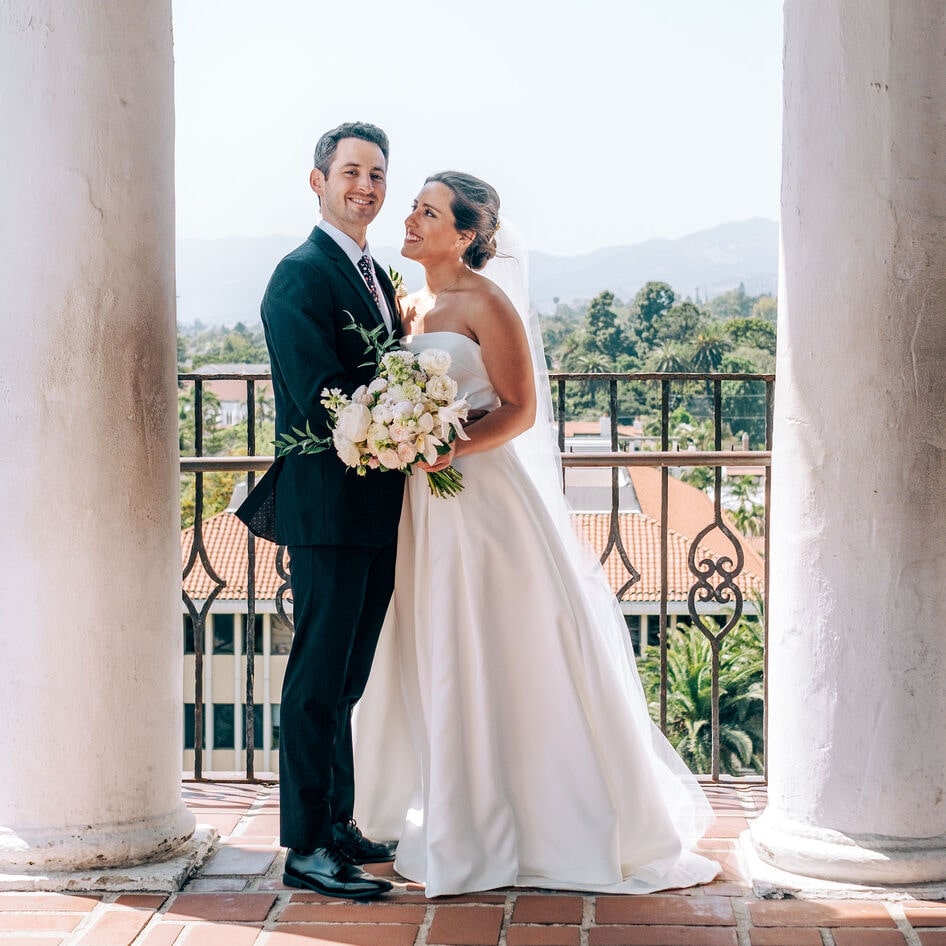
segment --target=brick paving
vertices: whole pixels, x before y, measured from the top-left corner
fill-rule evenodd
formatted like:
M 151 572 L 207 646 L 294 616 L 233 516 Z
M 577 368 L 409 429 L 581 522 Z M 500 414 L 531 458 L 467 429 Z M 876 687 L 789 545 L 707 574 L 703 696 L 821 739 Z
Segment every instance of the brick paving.
M 399 879 L 389 864 L 369 868 L 395 881 L 395 891 L 381 902 L 358 904 L 285 888 L 281 882 L 283 854 L 278 845 L 278 790 L 275 786 L 219 783 L 185 783 L 182 796 L 200 822 L 216 826 L 222 838 L 214 853 L 180 892 L 169 896 L 151 893 L 0 893 L 0 946 L 371 946 L 946 946 L 946 903 L 934 901 L 796 900 L 755 900 L 737 852 L 738 834 L 765 806 L 764 790 L 754 786 L 708 787 L 718 819 L 700 848 L 723 864 L 722 875 L 706 886 L 645 896 L 599 896 L 517 889 L 427 900 L 421 886 Z

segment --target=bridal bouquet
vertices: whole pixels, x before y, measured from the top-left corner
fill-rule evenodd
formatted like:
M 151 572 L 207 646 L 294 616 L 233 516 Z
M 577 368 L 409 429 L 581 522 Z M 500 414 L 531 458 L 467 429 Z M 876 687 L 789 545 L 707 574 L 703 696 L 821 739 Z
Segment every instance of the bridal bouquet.
M 346 328 L 361 332 L 378 368 L 370 384 L 361 386 L 349 397 L 337 388 L 322 390 L 321 402 L 330 415 L 331 436 L 317 438 L 307 421 L 305 432 L 295 427 L 275 443 L 279 456 L 296 450 L 304 454 L 318 453 L 333 447 L 344 464 L 363 476 L 368 469 L 399 470 L 410 474 L 421 459 L 432 465 L 440 454 L 447 453 L 453 438 L 468 439 L 461 424 L 467 417 L 469 406 L 465 400 L 457 397 L 457 383 L 447 374 L 451 363 L 450 355 L 442 350 L 429 349 L 416 354 L 398 347 L 395 339 L 379 340 L 383 327 L 370 331 L 354 324 Z M 428 475 L 430 492 L 440 497 L 454 496 L 462 490 L 462 474 L 452 466 Z

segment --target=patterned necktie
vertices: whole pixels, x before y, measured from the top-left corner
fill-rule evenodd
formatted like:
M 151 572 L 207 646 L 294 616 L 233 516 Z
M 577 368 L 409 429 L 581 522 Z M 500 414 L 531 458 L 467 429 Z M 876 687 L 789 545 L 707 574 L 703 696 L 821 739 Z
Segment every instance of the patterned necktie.
M 358 260 L 358 267 L 365 280 L 370 293 L 376 305 L 380 309 L 381 308 L 377 290 L 373 275 L 373 267 L 369 256 L 365 254 Z

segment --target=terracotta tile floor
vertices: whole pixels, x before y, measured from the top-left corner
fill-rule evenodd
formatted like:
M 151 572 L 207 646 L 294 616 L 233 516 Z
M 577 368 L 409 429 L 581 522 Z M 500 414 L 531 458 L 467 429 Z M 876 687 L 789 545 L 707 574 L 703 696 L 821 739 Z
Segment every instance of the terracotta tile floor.
M 282 853 L 278 845 L 278 789 L 273 786 L 215 783 L 184 783 L 182 796 L 200 822 L 215 825 L 222 835 L 215 853 L 177 895 L 0 893 L 0 946 L 333 946 L 340 943 L 361 946 L 919 946 L 946 946 L 946 904 L 939 902 L 886 903 L 858 901 L 755 900 L 736 851 L 737 834 L 765 807 L 765 791 L 757 787 L 711 787 L 707 790 L 719 818 L 701 847 L 724 864 L 720 878 L 705 887 L 648 896 L 583 896 L 579 894 L 508 890 L 428 901 L 418 885 L 403 882 L 387 864 L 372 869 L 397 881 L 396 891 L 382 902 L 355 904 L 288 889 L 281 884 Z

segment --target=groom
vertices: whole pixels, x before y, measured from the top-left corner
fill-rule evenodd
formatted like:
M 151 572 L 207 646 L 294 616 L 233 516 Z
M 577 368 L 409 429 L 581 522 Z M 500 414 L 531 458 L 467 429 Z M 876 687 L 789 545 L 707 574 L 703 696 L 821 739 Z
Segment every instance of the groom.
M 393 885 L 355 866 L 392 859 L 395 846 L 365 839 L 353 819 L 354 790 L 351 714 L 366 685 L 379 634 L 393 588 L 397 528 L 404 486 L 402 474 L 369 470 L 364 478 L 347 469 L 332 450 L 314 455 L 291 454 L 277 460 L 237 514 L 248 523 L 255 509 L 275 503 L 275 542 L 288 546 L 295 632 L 283 685 L 280 716 L 280 775 L 281 843 L 288 848 L 283 883 L 329 896 L 368 900 L 387 892 Z M 317 436 L 328 434 L 328 416 L 320 401 L 323 388 L 338 388 L 348 393 L 371 380 L 374 368 L 366 365 L 365 343 L 358 332 L 344 330 L 353 320 L 368 330 L 384 323 L 397 334 L 400 328 L 393 285 L 367 251 L 366 230 L 384 203 L 389 140 L 381 129 L 366 123 L 346 123 L 324 134 L 317 143 L 309 185 L 319 198 L 322 220 L 304 243 L 278 263 L 264 295 L 261 312 L 270 357 L 275 398 L 277 439 L 309 422 Z

